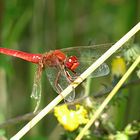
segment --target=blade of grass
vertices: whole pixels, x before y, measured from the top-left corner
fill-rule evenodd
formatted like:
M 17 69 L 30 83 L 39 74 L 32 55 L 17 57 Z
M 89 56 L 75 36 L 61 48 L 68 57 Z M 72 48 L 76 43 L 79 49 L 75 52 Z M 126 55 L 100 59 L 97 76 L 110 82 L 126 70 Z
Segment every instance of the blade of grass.
M 86 70 L 72 83 L 59 95 L 38 114 L 28 123 L 15 135 L 10 139 L 13 140 L 17 140 L 21 138 L 36 124 L 50 111 L 59 103 L 62 99 L 61 95 L 65 98 L 73 89 L 74 88 L 75 88 L 85 79 L 94 71 L 107 59 L 116 51 L 127 41 L 137 32 L 140 30 L 140 22 L 136 25 L 124 36 L 116 43 L 107 51 L 94 63 Z

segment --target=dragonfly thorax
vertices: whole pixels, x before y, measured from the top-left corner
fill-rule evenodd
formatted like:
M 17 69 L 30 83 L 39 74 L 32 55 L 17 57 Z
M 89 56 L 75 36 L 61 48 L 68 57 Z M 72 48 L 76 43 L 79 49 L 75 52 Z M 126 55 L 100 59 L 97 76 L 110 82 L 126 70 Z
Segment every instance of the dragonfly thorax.
M 60 64 L 62 65 L 64 62 L 66 58 L 66 55 L 62 52 L 59 50 L 53 50 L 55 51 L 51 51 L 43 55 L 42 60 L 41 58 L 41 62 L 44 66 L 48 66 L 52 67 L 56 66 Z

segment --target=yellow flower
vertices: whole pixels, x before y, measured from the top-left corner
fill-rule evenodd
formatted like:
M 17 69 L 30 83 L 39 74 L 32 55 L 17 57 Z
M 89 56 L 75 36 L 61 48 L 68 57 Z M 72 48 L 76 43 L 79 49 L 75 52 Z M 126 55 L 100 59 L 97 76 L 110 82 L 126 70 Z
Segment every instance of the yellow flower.
M 67 105 L 61 105 L 63 106 L 55 107 L 54 112 L 54 114 L 57 118 L 59 122 L 65 129 L 69 131 L 73 131 L 78 128 L 79 125 L 87 123 L 88 119 L 87 117 L 87 113 L 86 109 L 82 106 L 80 105 L 76 105 L 76 110 L 72 110 L 68 109 Z
M 113 58 L 112 65 L 112 75 L 117 77 L 121 77 L 123 74 L 124 76 L 124 74 L 126 71 L 126 64 L 123 58 L 118 56 L 118 58 L 117 56 L 114 60 Z

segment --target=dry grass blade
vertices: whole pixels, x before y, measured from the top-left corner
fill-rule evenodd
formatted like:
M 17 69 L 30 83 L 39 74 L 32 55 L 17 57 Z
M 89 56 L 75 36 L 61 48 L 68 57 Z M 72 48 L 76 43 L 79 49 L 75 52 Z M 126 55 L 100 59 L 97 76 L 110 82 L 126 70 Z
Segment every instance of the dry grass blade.
M 107 51 L 94 63 L 85 71 L 81 74 L 79 78 L 78 78 L 71 84 L 61 93 L 63 97 L 66 97 L 73 89 L 74 88 L 75 88 L 85 79 L 94 71 L 107 59 L 116 51 L 128 40 L 137 32 L 139 31 L 140 27 L 140 23 L 139 23 L 134 27 L 123 37 L 116 43 Z M 36 124 L 50 111 L 62 100 L 62 97 L 59 95 L 38 114 L 28 123 L 14 136 L 10 139 L 13 140 L 17 140 L 21 138 Z

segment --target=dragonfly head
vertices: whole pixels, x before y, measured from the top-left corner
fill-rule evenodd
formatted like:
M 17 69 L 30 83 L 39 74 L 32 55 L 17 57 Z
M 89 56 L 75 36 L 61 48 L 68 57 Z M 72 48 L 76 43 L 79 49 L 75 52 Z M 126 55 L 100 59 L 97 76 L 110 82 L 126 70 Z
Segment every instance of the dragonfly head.
M 80 64 L 77 57 L 75 56 L 71 56 L 67 58 L 65 62 L 65 67 L 72 71 L 74 71 L 79 65 Z

